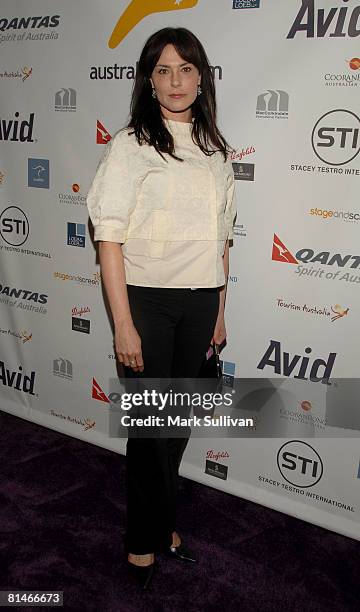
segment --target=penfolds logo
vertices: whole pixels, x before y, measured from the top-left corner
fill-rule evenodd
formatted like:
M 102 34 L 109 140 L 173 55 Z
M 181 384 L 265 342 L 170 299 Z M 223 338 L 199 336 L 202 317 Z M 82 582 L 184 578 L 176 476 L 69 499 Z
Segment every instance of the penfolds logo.
M 253 153 L 255 153 L 255 148 L 252 146 L 248 146 L 245 150 L 244 146 L 241 150 L 234 149 L 231 153 L 229 158 L 234 161 L 235 160 L 241 161 L 244 157 Z
M 86 313 L 89 313 L 90 311 L 90 307 L 87 306 L 83 307 L 78 307 L 74 306 L 72 309 L 72 316 L 77 317 L 79 317 Z
M 208 450 L 206 455 L 206 459 L 215 459 L 216 461 L 219 459 L 229 458 L 229 453 L 226 451 L 222 451 L 216 452 L 212 449 L 210 450 Z

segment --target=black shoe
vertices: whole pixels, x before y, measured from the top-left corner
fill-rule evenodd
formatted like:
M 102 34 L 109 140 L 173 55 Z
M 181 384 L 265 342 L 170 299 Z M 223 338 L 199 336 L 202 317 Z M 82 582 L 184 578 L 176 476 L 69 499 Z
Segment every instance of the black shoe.
M 143 590 L 147 589 L 150 583 L 153 576 L 155 567 L 157 564 L 156 560 L 151 564 L 147 566 L 139 566 L 134 564 L 127 560 L 127 567 L 130 574 L 135 579 L 137 583 Z
M 181 544 L 177 546 L 172 546 L 166 553 L 169 557 L 184 561 L 197 562 L 197 560 L 191 550 L 186 547 L 183 543 L 179 543 Z

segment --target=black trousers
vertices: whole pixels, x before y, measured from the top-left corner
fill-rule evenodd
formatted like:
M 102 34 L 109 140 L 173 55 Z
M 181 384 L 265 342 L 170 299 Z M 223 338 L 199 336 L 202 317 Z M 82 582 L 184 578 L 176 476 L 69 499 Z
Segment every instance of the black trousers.
M 134 324 L 141 338 L 144 363 L 144 372 L 135 372 L 129 367 L 124 367 L 125 377 L 162 378 L 196 378 L 213 334 L 219 307 L 219 288 L 189 289 L 143 287 L 131 285 L 127 285 L 130 309 Z M 148 438 L 128 437 L 126 453 L 126 483 L 127 517 L 125 544 L 127 553 L 144 554 L 163 551 L 170 547 L 172 542 L 172 533 L 176 528 L 176 503 L 178 484 L 178 472 L 182 457 L 189 439 L 190 432 L 185 438 L 170 438 L 162 437 Z

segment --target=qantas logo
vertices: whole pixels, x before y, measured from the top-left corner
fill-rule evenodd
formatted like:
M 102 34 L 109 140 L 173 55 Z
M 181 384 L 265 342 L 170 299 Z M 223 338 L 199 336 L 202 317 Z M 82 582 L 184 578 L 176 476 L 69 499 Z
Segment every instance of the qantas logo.
M 348 267 L 353 268 L 358 268 L 360 265 L 360 255 L 355 255 L 349 254 L 343 255 L 339 253 L 332 254 L 328 251 L 324 251 L 317 253 L 312 249 L 308 248 L 303 248 L 296 252 L 295 257 L 292 254 L 275 233 L 274 235 L 272 253 L 272 260 L 290 264 L 307 263 L 316 263 L 329 266 L 336 265 L 343 268 L 344 267 L 351 263 Z
M 108 42 L 109 48 L 113 49 L 119 45 L 133 28 L 145 17 L 151 14 L 161 12 L 193 8 L 197 5 L 198 0 L 154 0 L 150 2 L 149 0 L 132 0 L 122 14 L 117 22 Z
M 297 264 L 297 261 L 291 253 L 285 246 L 281 241 L 275 233 L 274 236 L 273 243 L 272 258 L 273 260 L 288 263 Z
M 111 140 L 111 136 L 110 134 L 102 124 L 99 120 L 97 120 L 96 133 L 96 143 L 99 144 L 106 144 Z
M 108 398 L 95 379 L 96 378 L 93 378 L 92 383 L 92 398 L 106 403 L 110 403 Z

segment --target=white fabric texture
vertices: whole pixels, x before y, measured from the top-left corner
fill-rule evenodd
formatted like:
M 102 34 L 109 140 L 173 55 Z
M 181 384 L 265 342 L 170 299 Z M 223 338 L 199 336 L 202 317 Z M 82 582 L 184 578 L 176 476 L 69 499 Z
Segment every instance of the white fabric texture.
M 87 196 L 88 211 L 94 227 L 94 239 L 122 243 L 122 247 L 127 283 L 142 286 L 167 287 L 211 287 L 222 286 L 225 281 L 222 256 L 224 252 L 226 240 L 233 238 L 233 225 L 236 214 L 235 185 L 232 165 L 229 159 L 225 162 L 220 151 L 207 157 L 191 139 L 192 123 L 165 120 L 165 124 L 174 137 L 176 154 L 185 161 L 179 161 L 166 154 L 164 159 L 148 144 L 139 145 L 134 135 L 129 135 L 130 129 L 119 130 L 106 146 Z

